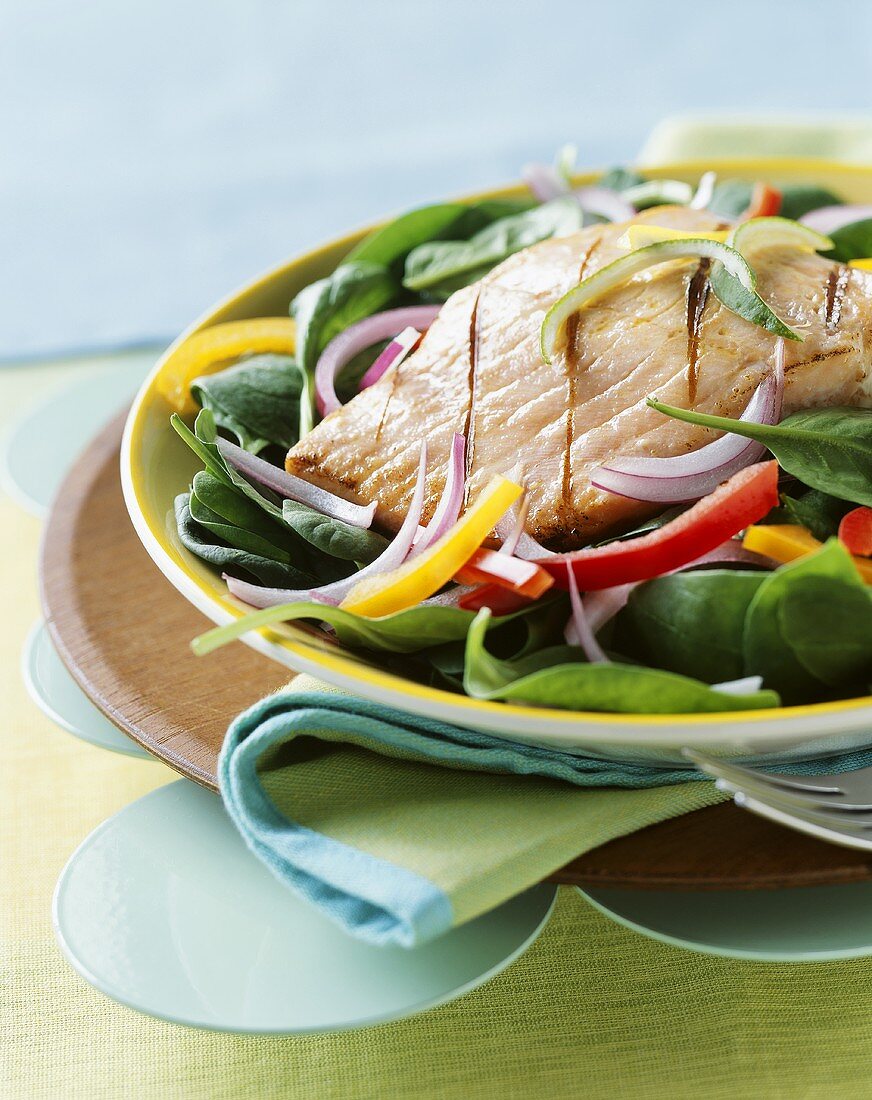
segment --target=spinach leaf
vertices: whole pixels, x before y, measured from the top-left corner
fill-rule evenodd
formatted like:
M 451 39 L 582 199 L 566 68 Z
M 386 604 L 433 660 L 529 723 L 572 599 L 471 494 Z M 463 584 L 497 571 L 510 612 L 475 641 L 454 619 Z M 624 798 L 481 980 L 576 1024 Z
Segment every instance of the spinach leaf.
M 762 442 L 773 454 L 782 468 L 808 485 L 838 498 L 859 504 L 872 505 L 872 410 L 847 407 L 834 407 L 802 410 L 792 414 L 776 425 L 758 424 L 676 408 L 649 398 L 649 406 L 665 414 L 686 422 L 732 433 Z
M 808 651 L 811 646 L 830 647 L 835 654 L 841 644 L 839 638 L 828 631 L 828 601 L 818 602 L 800 625 L 797 610 L 785 612 L 784 605 L 797 581 L 810 577 L 821 580 L 829 589 L 846 585 L 863 586 L 848 552 L 835 538 L 815 553 L 783 566 L 765 577 L 750 603 L 746 617 L 743 641 L 746 675 L 762 675 L 765 684 L 779 692 L 786 703 L 803 703 L 827 698 L 826 684 L 810 671 Z M 800 659 L 799 652 L 804 653 L 805 661 Z M 803 606 L 809 611 L 807 599 Z
M 368 263 L 390 268 L 402 261 L 409 252 L 420 245 L 440 237 L 463 218 L 469 208 L 461 203 L 447 203 L 427 206 L 408 212 L 369 234 L 346 256 L 345 263 Z
M 354 261 L 341 264 L 331 275 L 307 286 L 293 300 L 290 311 L 297 324 L 297 360 L 307 373 L 313 372 L 319 355 L 330 339 L 354 323 L 386 307 L 397 294 L 397 283 L 386 266 L 366 262 Z
M 852 685 L 865 692 L 872 680 L 872 594 L 865 584 L 808 575 L 795 578 L 778 606 L 780 625 L 797 658 L 813 677 L 830 686 L 844 689 Z M 822 622 L 822 609 L 826 610 Z
M 216 425 L 235 436 L 241 447 L 256 454 L 272 443 L 286 451 L 297 442 L 301 394 L 304 388 L 304 376 L 293 358 L 279 355 L 258 355 L 245 360 L 220 372 L 195 379 L 191 386 L 191 393 L 200 406 L 212 412 Z
M 226 625 L 212 630 L 195 640 L 193 647 L 197 655 L 203 655 L 239 637 L 250 630 L 301 619 L 327 622 L 333 627 L 341 643 L 353 647 L 384 652 L 409 653 L 465 638 L 475 613 L 451 607 L 421 605 L 378 619 L 361 617 L 334 606 L 312 601 L 300 601 L 254 612 Z
M 716 261 L 712 267 L 709 279 L 711 289 L 724 306 L 742 318 L 765 329 L 782 338 L 801 341 L 801 336 L 784 323 L 764 300 L 755 289 L 749 289 L 737 278 L 725 269 L 723 264 Z
M 451 234 L 453 239 L 467 239 L 475 233 L 496 221 L 508 217 L 518 215 L 541 205 L 531 198 L 502 198 L 484 199 L 468 205 Z
M 367 565 L 386 549 L 389 541 L 375 532 L 355 527 L 340 520 L 328 517 L 305 505 L 286 499 L 281 507 L 285 524 L 300 537 L 323 553 L 338 559 Z
M 312 577 L 289 563 L 283 563 L 225 544 L 194 520 L 189 509 L 189 494 L 185 493 L 176 497 L 174 505 L 177 532 L 181 543 L 188 551 L 220 570 L 250 578 L 264 585 L 282 587 L 304 587 L 312 583 Z
M 227 523 L 254 532 L 277 545 L 296 544 L 295 536 L 254 502 L 232 486 L 226 484 L 207 470 L 202 470 L 194 476 L 192 490 L 193 494 L 201 504 Z
M 490 617 L 486 609 L 477 615 L 468 632 L 464 684 L 467 694 L 475 698 L 510 700 L 559 708 L 630 713 L 675 713 L 728 711 L 778 706 L 779 698 L 773 691 L 762 691 L 739 696 L 717 691 L 695 680 L 660 670 L 615 663 L 583 663 L 581 650 L 571 647 L 555 647 L 516 661 L 501 661 L 489 654 L 484 644 Z
M 597 186 L 614 190 L 619 192 L 646 182 L 645 178 L 634 170 L 621 167 L 613 167 L 604 173 L 597 182 Z
M 234 548 L 261 557 L 285 564 L 291 564 L 291 555 L 262 536 L 245 528 L 225 522 L 222 517 L 207 507 L 192 492 L 188 505 L 191 516 L 200 526 Z
M 782 200 L 779 215 L 785 218 L 797 220 L 807 213 L 825 206 L 842 205 L 844 200 L 830 190 L 811 184 L 788 184 L 781 187 Z
M 784 515 L 787 522 L 798 524 L 808 529 L 815 538 L 822 542 L 837 534 L 840 521 L 853 507 L 853 503 L 844 501 L 820 490 L 812 489 L 797 497 L 782 494 L 781 498 Z
M 626 607 L 617 615 L 612 645 L 615 650 L 646 664 L 710 683 L 736 679 L 744 676 L 743 633 L 746 613 L 751 600 L 765 578 L 765 573 L 742 570 L 715 569 L 694 571 L 663 576 L 640 585 L 631 594 Z
M 738 218 L 748 207 L 752 198 L 753 186 L 749 181 L 735 179 L 718 182 L 715 187 L 712 197 L 708 205 L 708 209 L 711 213 L 722 215 L 728 218 Z
M 499 219 L 473 235 L 469 240 L 435 241 L 419 246 L 407 256 L 403 285 L 409 290 L 430 291 L 450 283 L 452 287 L 463 277 L 465 285 L 512 254 L 537 242 L 553 236 L 567 234 L 581 228 L 584 218 L 578 204 L 573 197 L 561 197 L 522 213 Z
M 844 262 L 872 256 L 872 219 L 864 219 L 844 226 L 830 233 L 829 237 L 833 242 L 835 248 L 822 254 L 834 260 Z

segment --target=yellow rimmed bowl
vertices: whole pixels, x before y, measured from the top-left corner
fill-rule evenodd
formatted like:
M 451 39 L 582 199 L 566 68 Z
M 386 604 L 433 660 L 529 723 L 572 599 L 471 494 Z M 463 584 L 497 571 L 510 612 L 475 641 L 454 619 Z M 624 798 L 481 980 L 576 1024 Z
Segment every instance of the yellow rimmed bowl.
M 611 759 L 656 765 L 683 764 L 681 749 L 688 744 L 728 756 L 798 759 L 872 746 L 872 697 L 769 710 L 698 715 L 639 715 L 570 711 L 482 701 L 423 685 L 377 667 L 364 655 L 347 649 L 300 625 L 286 624 L 247 634 L 244 640 L 254 648 L 296 672 L 310 673 L 337 687 L 403 710 L 514 739 Z M 169 426 L 170 406 L 159 385 L 167 358 L 178 344 L 193 333 L 221 322 L 286 315 L 289 302 L 300 289 L 330 272 L 371 227 L 367 227 L 280 266 L 237 292 L 196 321 L 160 360 L 139 391 L 128 416 L 122 444 L 121 473 L 124 498 L 137 534 L 162 573 L 184 596 L 215 623 L 224 624 L 251 610 L 229 597 L 218 573 L 183 547 L 175 530 L 173 498 L 188 487 L 199 464 Z M 703 170 L 712 169 L 721 177 L 763 178 L 774 182 L 810 182 L 831 188 L 850 202 L 872 203 L 872 167 L 833 164 L 816 160 L 752 159 L 680 163 L 643 171 L 652 178 L 677 178 L 695 182 Z M 523 194 L 519 187 L 502 189 L 467 199 Z M 593 181 L 594 173 L 578 181 Z

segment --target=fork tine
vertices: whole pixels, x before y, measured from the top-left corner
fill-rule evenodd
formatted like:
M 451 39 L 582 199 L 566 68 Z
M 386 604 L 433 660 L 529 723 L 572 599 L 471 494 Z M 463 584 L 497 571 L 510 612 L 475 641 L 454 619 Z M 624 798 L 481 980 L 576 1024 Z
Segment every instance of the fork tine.
M 705 773 L 725 782 L 732 788 L 744 790 L 765 800 L 777 797 L 782 802 L 787 803 L 799 810 L 815 808 L 832 810 L 847 813 L 872 811 L 872 802 L 848 801 L 839 790 L 835 795 L 819 795 L 818 791 L 792 787 L 783 787 L 769 781 L 771 777 L 765 773 L 756 772 L 730 765 L 723 765 L 721 761 L 707 762 L 698 765 Z
M 825 827 L 750 798 L 738 792 L 734 799 L 737 805 L 769 820 L 834 844 L 865 851 L 872 851 L 872 839 Z
M 752 780 L 764 784 L 767 788 L 776 787 L 804 794 L 817 794 L 830 796 L 842 794 L 841 787 L 807 782 L 797 777 L 777 775 L 764 772 L 704 754 L 696 750 L 684 748 L 683 755 L 709 774 L 721 775 L 725 778 L 732 778 L 738 783 L 744 783 Z
M 810 804 L 802 806 L 784 798 L 780 794 L 773 791 L 756 799 L 788 813 L 807 818 L 827 827 L 843 830 L 862 832 L 867 829 L 872 830 L 872 814 L 867 812 L 846 810 L 840 807 L 817 807 Z M 733 795 L 740 794 L 752 798 L 755 796 L 745 788 L 741 788 L 723 779 L 717 779 L 716 786 L 721 790 Z

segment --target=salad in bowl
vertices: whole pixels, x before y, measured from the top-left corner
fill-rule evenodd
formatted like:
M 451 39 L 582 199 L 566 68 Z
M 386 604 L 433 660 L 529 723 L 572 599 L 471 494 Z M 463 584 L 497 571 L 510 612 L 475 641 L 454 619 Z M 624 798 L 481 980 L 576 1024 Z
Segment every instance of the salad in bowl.
M 219 313 L 172 346 L 136 401 L 124 442 L 123 471 L 128 507 L 147 546 L 177 584 L 181 562 L 210 598 L 192 597 L 221 624 L 192 643 L 201 655 L 240 636 L 344 687 L 453 720 L 535 737 L 559 714 L 606 724 L 639 715 L 674 722 L 786 719 L 805 711 L 869 713 L 872 648 L 872 210 L 811 179 L 713 170 L 656 177 L 621 169 L 582 181 L 564 154 L 554 166 L 530 166 L 524 188 L 483 198 L 421 207 L 333 249 L 303 286 L 274 276 L 259 286 L 242 319 Z M 169 516 L 146 516 L 142 505 L 143 439 L 162 431 L 161 453 L 189 454 Z M 283 287 L 292 289 L 282 313 L 273 306 Z

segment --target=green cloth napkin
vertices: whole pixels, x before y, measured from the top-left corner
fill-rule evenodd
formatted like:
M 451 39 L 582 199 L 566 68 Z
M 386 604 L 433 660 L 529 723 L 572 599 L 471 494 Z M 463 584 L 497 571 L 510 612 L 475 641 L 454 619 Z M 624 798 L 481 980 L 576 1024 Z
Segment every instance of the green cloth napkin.
M 519 744 L 410 715 L 333 691 L 310 677 L 299 676 L 290 687 L 256 704 L 232 723 L 218 768 L 222 795 L 232 819 L 253 851 L 277 876 L 353 934 L 374 943 L 420 944 L 490 909 L 548 876 L 580 853 L 652 823 L 713 804 L 727 797 L 692 772 L 622 765 Z

